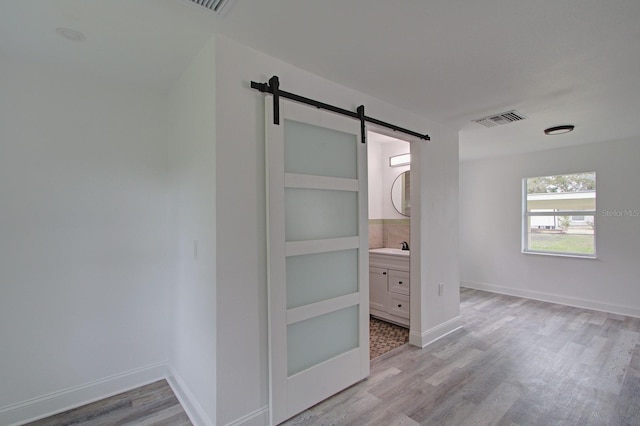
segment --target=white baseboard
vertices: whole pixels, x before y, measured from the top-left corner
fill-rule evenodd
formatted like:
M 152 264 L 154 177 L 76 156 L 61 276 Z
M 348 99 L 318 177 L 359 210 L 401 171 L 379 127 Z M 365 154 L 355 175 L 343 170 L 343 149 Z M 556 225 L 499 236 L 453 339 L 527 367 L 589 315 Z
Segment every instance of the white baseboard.
M 0 425 L 17 426 L 44 418 L 87 404 L 98 401 L 159 380 L 166 379 L 194 426 L 212 426 L 216 423 L 210 418 L 174 368 L 162 362 L 118 374 L 81 385 L 72 387 L 0 408 Z M 265 406 L 228 424 L 228 426 L 265 426 L 269 424 L 269 407 Z
M 269 406 L 265 406 L 232 422 L 227 424 L 226 426 L 269 426 Z
M 213 426 L 215 423 L 210 418 L 174 368 L 169 365 L 168 370 L 167 380 L 172 389 L 192 423 L 196 426 Z
M 634 307 L 612 304 L 575 297 L 564 296 L 556 294 L 524 289 L 517 289 L 483 283 L 465 281 L 461 281 L 459 286 L 463 287 L 491 292 L 501 294 L 525 298 L 547 302 L 582 308 L 634 317 L 640 317 L 640 309 Z
M 40 419 L 115 395 L 165 378 L 167 374 L 166 363 L 162 362 L 118 374 L 81 385 L 72 387 L 0 408 L 0 424 L 13 426 L 23 424 Z
M 167 380 L 175 394 L 191 421 L 196 426 L 214 426 L 215 422 L 210 418 L 186 385 L 181 377 L 173 367 L 169 365 Z M 226 426 L 269 426 L 269 407 L 265 406 L 234 421 L 227 424 Z
M 409 342 L 413 345 L 423 348 L 448 335 L 461 328 L 462 328 L 462 321 L 460 316 L 457 316 L 422 333 L 415 333 L 411 330 L 409 337 Z

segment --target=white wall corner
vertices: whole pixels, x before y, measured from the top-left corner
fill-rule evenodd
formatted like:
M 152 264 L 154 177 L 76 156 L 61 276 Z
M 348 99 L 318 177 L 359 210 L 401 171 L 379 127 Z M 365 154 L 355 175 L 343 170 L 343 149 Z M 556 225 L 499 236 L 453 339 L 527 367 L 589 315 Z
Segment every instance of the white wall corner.
M 190 420 L 196 426 L 212 426 L 215 424 L 207 414 L 183 380 L 179 374 L 172 366 L 168 366 L 167 380 L 169 384 Z
M 457 316 L 424 332 L 418 333 L 411 331 L 409 337 L 409 342 L 413 345 L 423 348 L 452 333 L 463 327 L 461 316 Z
M 587 309 L 616 314 L 635 317 L 640 317 L 640 309 L 635 307 L 611 304 L 592 300 L 566 296 L 556 294 L 525 289 L 517 289 L 495 285 L 483 283 L 467 281 L 461 281 L 459 286 L 473 289 L 486 291 L 494 293 L 536 300 L 546 302 Z
M 167 367 L 166 362 L 153 364 L 80 385 L 54 392 L 14 404 L 0 408 L 0 424 L 14 426 L 44 418 L 130 390 L 163 379 L 167 376 Z
M 244 416 L 229 423 L 224 426 L 267 426 L 270 424 L 269 413 L 269 406 L 265 406 L 257 410 Z

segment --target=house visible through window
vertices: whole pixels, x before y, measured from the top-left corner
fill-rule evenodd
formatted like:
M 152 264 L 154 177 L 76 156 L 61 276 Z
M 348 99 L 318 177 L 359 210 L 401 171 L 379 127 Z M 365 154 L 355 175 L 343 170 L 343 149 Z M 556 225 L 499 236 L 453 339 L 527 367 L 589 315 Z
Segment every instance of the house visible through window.
M 573 174 L 525 178 L 523 182 L 523 239 L 522 250 L 526 253 L 537 253 L 591 257 L 595 257 L 596 252 L 595 245 L 596 229 L 595 225 L 596 209 L 596 172 L 586 172 Z

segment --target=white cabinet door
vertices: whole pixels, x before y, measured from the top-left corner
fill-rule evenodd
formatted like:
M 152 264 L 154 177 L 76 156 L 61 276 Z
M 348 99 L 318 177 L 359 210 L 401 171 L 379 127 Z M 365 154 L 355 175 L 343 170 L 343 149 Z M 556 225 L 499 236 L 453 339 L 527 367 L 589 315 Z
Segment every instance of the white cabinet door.
M 269 325 L 271 422 L 277 424 L 368 376 L 369 372 L 369 334 L 368 235 L 366 147 L 360 140 L 360 122 L 307 106 L 281 101 L 281 125 L 273 125 L 271 99 L 267 97 L 267 176 Z
M 369 267 L 370 307 L 372 309 L 377 309 L 383 311 L 387 311 L 387 304 L 388 270 L 386 269 L 374 267 Z

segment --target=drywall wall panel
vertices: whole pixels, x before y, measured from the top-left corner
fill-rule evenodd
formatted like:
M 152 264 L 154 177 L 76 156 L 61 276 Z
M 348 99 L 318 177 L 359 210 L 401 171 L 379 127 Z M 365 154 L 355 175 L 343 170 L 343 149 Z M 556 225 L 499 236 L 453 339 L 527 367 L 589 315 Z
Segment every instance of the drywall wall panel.
M 192 417 L 197 416 L 204 424 L 215 424 L 216 410 L 216 335 L 217 326 L 216 311 L 216 186 L 215 111 L 215 43 L 213 37 L 191 62 L 169 93 L 169 102 L 171 185 L 174 195 L 172 206 L 174 254 L 177 260 L 177 275 L 172 291 L 172 327 L 170 365 L 180 387 L 184 387 L 183 392 L 190 397 L 188 403 Z
M 640 145 L 637 140 L 606 142 L 520 155 L 465 162 L 460 164 L 460 230 L 461 280 L 463 285 L 592 308 L 636 315 L 640 315 L 640 288 L 637 284 L 640 268 L 637 258 L 640 247 L 640 170 L 637 163 L 640 156 Z M 521 253 L 521 216 L 522 179 L 527 177 L 574 173 L 593 170 L 597 173 L 596 259 L 558 257 Z
M 120 385 L 119 377 L 167 362 L 168 287 L 174 273 L 169 248 L 169 203 L 166 126 L 166 95 L 91 77 L 69 69 L 60 69 L 3 55 L 0 76 L 0 319 L 0 409 L 13 405 L 32 415 L 44 414 L 28 411 L 29 404 L 59 396 L 61 392 L 75 395 L 73 404 L 95 396 L 90 389 L 95 383 Z M 105 386 L 103 392 L 119 390 Z

